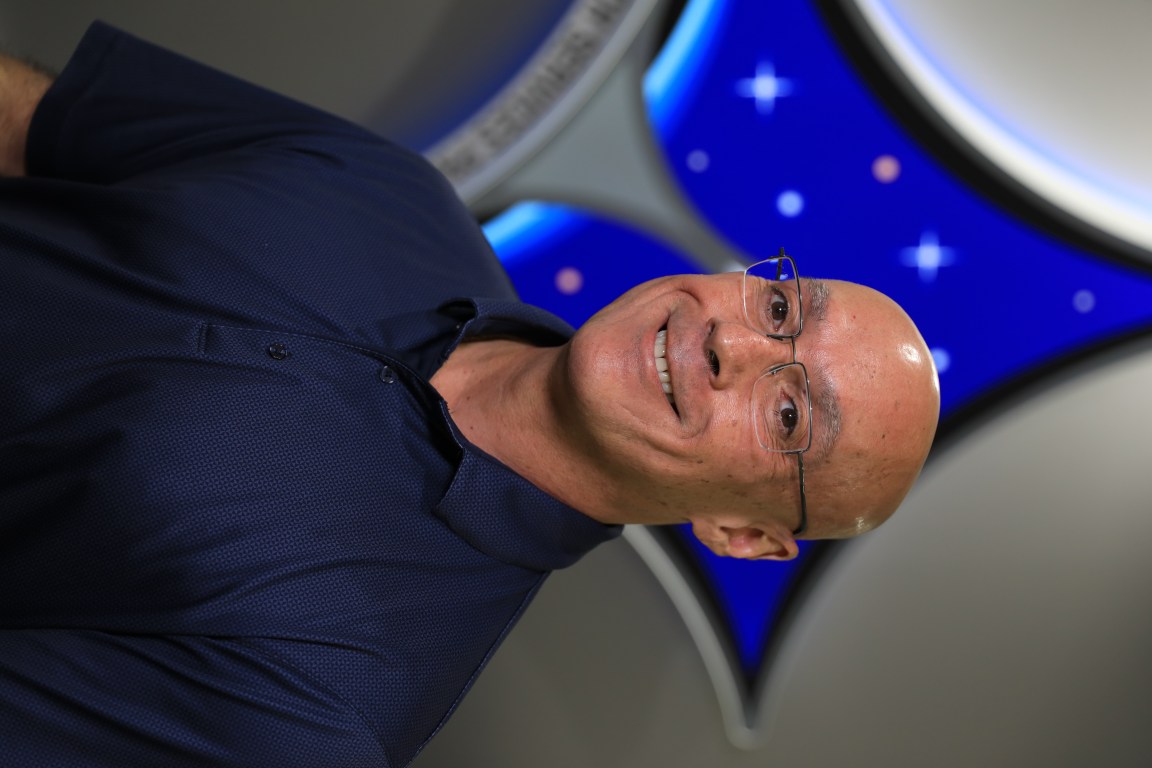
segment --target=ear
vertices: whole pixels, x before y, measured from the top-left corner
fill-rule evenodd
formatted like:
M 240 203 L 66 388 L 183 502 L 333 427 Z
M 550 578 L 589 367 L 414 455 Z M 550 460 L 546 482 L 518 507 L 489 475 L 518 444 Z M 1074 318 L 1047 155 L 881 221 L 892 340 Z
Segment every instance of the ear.
M 771 560 L 784 561 L 794 559 L 798 554 L 798 546 L 790 530 L 773 522 L 727 526 L 713 520 L 697 520 L 692 523 L 694 533 L 701 542 L 718 555 L 744 559 Z

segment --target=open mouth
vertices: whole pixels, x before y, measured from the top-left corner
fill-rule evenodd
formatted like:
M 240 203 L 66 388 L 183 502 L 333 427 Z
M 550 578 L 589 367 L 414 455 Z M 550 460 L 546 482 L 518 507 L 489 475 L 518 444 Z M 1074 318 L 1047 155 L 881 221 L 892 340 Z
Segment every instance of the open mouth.
M 667 331 L 666 327 L 659 330 L 655 338 L 654 351 L 655 362 L 662 389 L 672 409 L 678 414 L 678 410 L 676 406 L 671 376 L 668 363 L 666 359 L 667 341 Z

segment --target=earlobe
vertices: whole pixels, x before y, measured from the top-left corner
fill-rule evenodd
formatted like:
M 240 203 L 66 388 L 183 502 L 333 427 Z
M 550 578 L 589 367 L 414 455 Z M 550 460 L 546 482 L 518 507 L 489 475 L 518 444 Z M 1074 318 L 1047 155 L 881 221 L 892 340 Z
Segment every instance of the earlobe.
M 727 536 L 727 554 L 733 558 L 784 561 L 794 559 L 798 554 L 798 547 L 791 533 L 782 529 L 778 530 L 750 526 L 733 529 L 725 529 Z
M 794 559 L 798 554 L 798 547 L 792 533 L 781 526 L 769 525 L 747 525 L 730 527 L 708 520 L 695 520 L 693 524 L 693 531 L 697 538 L 715 554 L 734 558 L 784 561 Z

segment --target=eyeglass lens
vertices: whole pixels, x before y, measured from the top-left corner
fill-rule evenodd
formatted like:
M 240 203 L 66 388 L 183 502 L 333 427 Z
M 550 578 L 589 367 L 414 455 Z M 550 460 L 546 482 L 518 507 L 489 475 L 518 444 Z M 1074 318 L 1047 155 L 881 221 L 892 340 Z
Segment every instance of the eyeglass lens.
M 799 334 L 801 327 L 801 300 L 798 292 L 799 284 L 794 263 L 789 257 L 779 257 L 755 263 L 746 269 L 743 280 L 743 289 L 745 317 L 751 328 L 767 335 L 777 337 L 793 337 Z

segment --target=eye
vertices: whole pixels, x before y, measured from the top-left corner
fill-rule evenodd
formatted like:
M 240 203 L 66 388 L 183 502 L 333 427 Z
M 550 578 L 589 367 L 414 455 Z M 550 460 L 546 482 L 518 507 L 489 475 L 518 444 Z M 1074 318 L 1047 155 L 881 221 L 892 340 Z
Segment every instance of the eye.
M 793 436 L 799 424 L 799 411 L 793 401 L 789 399 L 784 402 L 777 413 L 780 424 L 781 432 L 785 443 L 789 442 Z
M 782 450 L 794 450 L 804 447 L 809 433 L 809 410 L 801 390 L 789 386 L 779 389 L 771 417 L 774 417 L 774 427 L 777 432 L 777 446 Z
M 780 290 L 773 288 L 768 298 L 768 315 L 771 326 L 778 329 L 785 325 L 789 319 L 790 306 L 788 298 Z
M 808 384 L 803 367 L 798 364 L 786 364 L 767 371 L 757 379 L 752 388 L 751 397 L 757 439 L 762 447 L 770 451 L 783 452 L 794 452 L 806 450 L 811 436 L 811 408 Z

